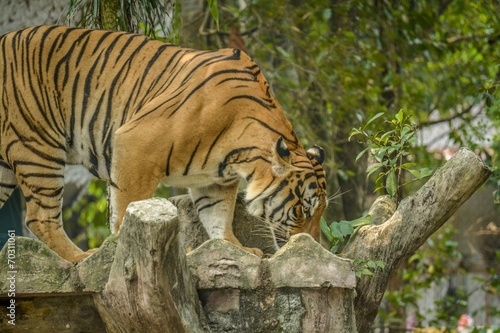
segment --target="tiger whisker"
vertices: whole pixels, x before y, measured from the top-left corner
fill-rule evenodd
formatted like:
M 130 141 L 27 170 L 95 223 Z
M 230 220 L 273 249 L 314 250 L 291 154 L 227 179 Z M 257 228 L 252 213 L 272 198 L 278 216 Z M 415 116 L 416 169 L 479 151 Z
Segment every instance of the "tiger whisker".
M 340 197 L 346 193 L 350 192 L 352 190 L 343 191 L 345 192 L 340 192 L 341 189 L 339 188 L 335 193 L 327 197 L 327 198 L 328 203 L 335 203 L 334 200 Z

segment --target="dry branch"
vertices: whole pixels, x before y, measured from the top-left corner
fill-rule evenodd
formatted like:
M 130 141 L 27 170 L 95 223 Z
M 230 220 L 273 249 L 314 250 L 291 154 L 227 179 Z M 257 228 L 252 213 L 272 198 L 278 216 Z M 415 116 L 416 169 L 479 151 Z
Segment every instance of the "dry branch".
M 460 149 L 444 166 L 440 168 L 416 194 L 403 200 L 392 216 L 382 224 L 363 227 L 346 247 L 344 253 L 346 257 L 367 260 L 381 260 L 386 264 L 385 269 L 378 272 L 374 277 L 361 279 L 356 287 L 357 295 L 355 302 L 357 329 L 359 333 L 368 332 L 373 321 L 391 276 L 402 262 L 415 252 L 429 237 L 445 223 L 448 219 L 486 180 L 491 172 L 477 155 L 467 149 Z M 376 205 L 385 202 L 381 199 Z

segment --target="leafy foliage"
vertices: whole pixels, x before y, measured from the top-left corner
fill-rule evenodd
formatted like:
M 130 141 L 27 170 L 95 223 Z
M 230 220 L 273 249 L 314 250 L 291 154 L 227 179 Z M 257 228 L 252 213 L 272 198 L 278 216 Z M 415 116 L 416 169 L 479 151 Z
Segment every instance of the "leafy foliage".
M 343 220 L 338 222 L 334 221 L 328 226 L 324 218 L 321 218 L 320 225 L 323 235 L 325 235 L 330 244 L 330 251 L 333 253 L 338 253 L 342 245 L 345 245 L 345 243 L 354 233 L 356 228 L 366 225 L 371 223 L 371 215 L 367 215 L 351 221 L 347 221 Z
M 330 252 L 335 254 L 340 252 L 340 251 L 355 234 L 357 228 L 371 224 L 371 215 L 367 215 L 351 221 L 342 220 L 338 222 L 334 221 L 328 226 L 324 218 L 321 218 L 320 225 L 322 233 L 325 235 L 330 244 Z M 386 264 L 382 261 L 368 260 L 355 259 L 353 263 L 355 274 L 357 278 L 361 278 L 363 276 L 373 276 L 376 269 L 384 269 Z
M 243 10 L 232 2 L 221 4 L 221 31 L 228 31 L 235 21 L 246 30 L 257 29 L 255 33 L 246 37 L 248 52 L 261 66 L 285 112 L 293 119 L 299 136 L 309 145 L 314 142 L 327 148 L 327 166 L 328 188 L 334 191 L 341 186 L 349 192 L 342 198 L 342 202 L 330 208 L 329 218 L 362 215 L 367 181 L 360 175 L 364 158 L 354 163 L 354 157 L 364 149 L 357 142 L 347 141 L 350 130 L 381 112 L 394 116 L 401 108 L 420 128 L 442 123 L 449 124 L 449 144 L 470 146 L 490 156 L 492 152 L 482 149 L 489 144 L 483 134 L 499 127 L 498 103 L 498 59 L 497 55 L 499 16 L 498 4 L 493 1 L 474 2 L 465 0 L 442 1 L 396 2 L 386 0 L 362 2 L 343 1 L 334 3 L 317 0 L 303 2 L 248 0 Z M 416 156 L 427 160 L 413 161 L 421 165 L 428 162 L 428 155 Z M 234 13 L 233 7 L 240 9 L 237 15 L 223 15 L 229 12 Z M 213 45 L 223 45 L 222 41 L 214 41 Z M 213 34 L 212 39 L 222 38 Z
M 78 234 L 73 240 L 77 243 L 84 243 L 90 248 L 94 248 L 100 246 L 105 239 L 110 235 L 110 231 L 108 221 L 108 215 L 106 191 L 106 182 L 95 179 L 89 185 L 87 191 L 72 207 L 68 208 L 63 211 L 63 220 L 66 221 L 76 220 L 77 225 L 81 227 L 77 232 Z M 66 226 L 65 229 L 71 230 L 73 226 Z
M 379 131 L 371 134 L 367 131 L 367 127 L 376 120 L 384 116 L 384 113 L 379 113 L 367 121 L 365 125 L 361 127 L 352 129 L 349 136 L 349 140 L 353 137 L 359 135 L 366 141 L 367 147 L 360 152 L 356 158 L 356 161 L 369 152 L 368 160 L 371 164 L 366 171 L 368 177 L 378 171 L 378 175 L 375 182 L 379 183 L 385 178 L 385 183 L 374 191 L 384 187 L 387 193 L 398 201 L 399 197 L 399 188 L 405 185 L 403 182 L 403 172 L 406 171 L 412 175 L 415 180 L 419 180 L 432 175 L 432 169 L 426 167 L 422 168 L 417 168 L 415 162 L 407 162 L 405 159 L 410 155 L 412 146 L 416 143 L 417 126 L 409 123 L 411 116 L 405 116 L 401 109 L 391 121 L 385 121 L 388 131 Z
M 473 289 L 467 290 L 461 287 L 454 287 L 452 276 L 458 274 L 462 270 L 458 264 L 462 256 L 457 249 L 458 244 L 454 239 L 455 232 L 452 228 L 448 227 L 427 239 L 426 244 L 408 259 L 405 265 L 401 267 L 396 275 L 397 279 L 392 282 L 393 287 L 385 293 L 382 307 L 379 310 L 379 317 L 388 325 L 404 325 L 405 314 L 401 312 L 410 307 L 415 309 L 417 326 L 421 326 L 422 320 L 430 318 L 428 324 L 434 327 L 442 327 L 448 331 L 455 328 L 461 315 L 467 312 L 469 296 L 477 290 Z M 439 285 L 447 280 L 449 286 L 445 297 L 435 302 L 433 310 L 428 311 L 419 308 L 419 302 L 422 298 L 422 292 L 432 286 Z M 490 268 L 487 277 L 479 279 L 484 283 L 480 288 L 488 294 L 498 296 L 500 291 L 499 275 L 497 270 Z M 491 305 L 487 310 L 492 317 L 500 310 Z M 500 252 L 497 252 L 497 262 L 500 263 Z M 481 332 L 479 328 L 472 332 Z M 486 309 L 478 309 L 482 312 Z

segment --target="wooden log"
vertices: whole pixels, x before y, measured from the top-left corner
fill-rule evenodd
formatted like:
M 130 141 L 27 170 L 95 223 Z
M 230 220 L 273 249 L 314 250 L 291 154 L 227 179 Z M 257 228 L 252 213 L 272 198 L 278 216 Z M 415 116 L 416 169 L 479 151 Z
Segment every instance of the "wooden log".
M 448 219 L 486 180 L 491 172 L 479 157 L 467 149 L 460 149 L 444 166 L 437 170 L 431 178 L 415 194 L 404 199 L 391 217 L 381 224 L 366 226 L 360 229 L 344 250 L 344 254 L 347 258 L 367 260 L 379 260 L 385 262 L 385 269 L 377 271 L 376 276 L 361 278 L 356 288 L 357 294 L 355 302 L 357 328 L 359 333 L 369 332 L 386 288 L 391 277 L 400 264 L 410 256 L 436 231 L 445 223 Z M 384 204 L 385 208 L 379 207 L 380 214 L 387 215 L 387 209 L 391 209 L 389 204 L 385 201 L 380 201 L 376 204 Z M 376 207 L 371 212 L 378 211 Z
M 97 252 L 76 266 L 59 257 L 38 239 L 16 238 L 15 284 L 16 296 L 8 296 L 10 286 L 8 270 L 0 269 L 0 332 L 17 332 L 194 332 L 232 333 L 249 332 L 260 333 L 281 332 L 335 332 L 356 333 L 353 303 L 355 295 L 355 277 L 350 260 L 339 258 L 324 249 L 307 234 L 296 235 L 270 259 L 261 259 L 224 240 L 212 239 L 186 255 L 180 249 L 176 210 L 167 200 L 154 199 L 135 203 L 130 206 L 120 233 L 109 237 Z M 15 326 L 5 321 L 9 310 L 5 305 L 15 300 Z M 8 254 L 5 247 L 0 253 L 0 263 L 6 264 Z
M 199 317 L 202 311 L 198 301 L 198 297 L 178 238 L 177 208 L 165 199 L 153 199 L 148 201 L 129 205 L 120 233 L 120 239 L 117 245 L 116 252 L 107 283 L 102 293 L 96 295 L 96 304 L 109 332 L 144 332 L 145 327 L 149 332 L 192 333 L 205 332 Z

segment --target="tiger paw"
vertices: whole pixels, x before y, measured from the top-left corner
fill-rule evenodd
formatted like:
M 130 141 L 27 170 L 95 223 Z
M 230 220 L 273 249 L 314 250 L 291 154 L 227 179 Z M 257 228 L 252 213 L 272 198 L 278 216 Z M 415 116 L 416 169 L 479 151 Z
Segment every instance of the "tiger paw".
M 64 258 L 67 260 L 75 264 L 77 264 L 85 259 L 94 253 L 99 249 L 97 248 L 93 249 L 92 249 L 85 251 L 87 252 L 82 252 L 74 255 L 68 258 Z
M 257 256 L 261 258 L 263 257 L 263 251 L 257 248 L 252 248 L 241 246 L 242 249 Z
M 240 242 L 234 235 L 230 234 L 223 238 L 227 241 L 228 241 L 244 250 L 257 256 L 261 258 L 262 258 L 263 254 L 263 253 L 260 249 L 256 248 L 252 248 L 243 246 Z

